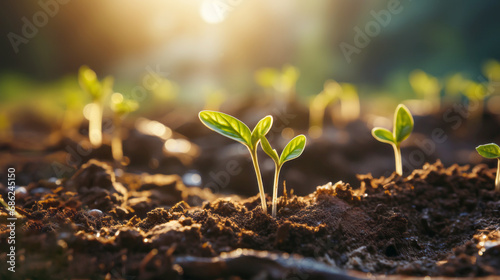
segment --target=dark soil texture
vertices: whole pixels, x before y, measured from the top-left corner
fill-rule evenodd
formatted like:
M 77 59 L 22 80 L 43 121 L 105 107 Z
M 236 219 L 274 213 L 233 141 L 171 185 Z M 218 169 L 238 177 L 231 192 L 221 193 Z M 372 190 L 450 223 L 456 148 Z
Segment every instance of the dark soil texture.
M 184 186 L 176 175 L 124 174 L 118 177 L 107 164 L 93 160 L 80 168 L 69 180 L 42 180 L 17 191 L 17 211 L 22 217 L 17 222 L 17 262 L 15 274 L 9 274 L 5 266 L 9 230 L 6 226 L 7 212 L 1 212 L 0 240 L 1 248 L 0 263 L 2 279 L 349 279 L 355 272 L 356 277 L 383 274 L 422 276 L 477 276 L 500 275 L 500 194 L 494 191 L 494 171 L 485 165 L 444 167 L 440 162 L 429 164 L 405 177 L 396 176 L 374 178 L 370 175 L 358 175 L 359 185 L 353 186 L 340 182 L 321 186 L 309 196 L 295 196 L 292 190 L 279 198 L 279 213 L 276 219 L 263 213 L 257 196 L 246 199 L 217 196 L 204 189 Z M 5 197 L 7 190 L 3 185 L 0 193 Z

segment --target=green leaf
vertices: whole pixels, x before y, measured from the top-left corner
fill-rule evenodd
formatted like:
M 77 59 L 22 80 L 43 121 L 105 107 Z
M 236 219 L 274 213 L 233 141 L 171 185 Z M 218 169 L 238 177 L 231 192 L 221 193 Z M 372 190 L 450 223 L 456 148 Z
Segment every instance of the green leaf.
M 278 164 L 280 162 L 278 154 L 276 150 L 272 148 L 266 137 L 262 136 L 261 139 L 261 145 L 265 153 L 272 158 L 275 163 Z
M 79 83 L 82 89 L 88 93 L 95 100 L 100 100 L 106 95 L 111 92 L 113 85 L 113 77 L 109 76 L 103 79 L 102 83 L 98 80 L 95 72 L 87 66 L 85 65 L 80 67 L 78 77 Z
M 400 103 L 396 109 L 394 120 L 394 139 L 396 143 L 400 143 L 406 139 L 411 133 L 413 129 L 414 123 L 413 118 L 410 112 L 406 106 Z
M 259 121 L 255 127 L 251 134 L 251 139 L 252 145 L 255 149 L 259 140 L 268 133 L 273 123 L 273 117 L 269 115 Z
M 199 113 L 199 117 L 202 123 L 210 129 L 222 135 L 239 142 L 251 148 L 252 146 L 250 129 L 243 123 L 239 120 L 229 115 L 220 112 L 204 110 Z
M 306 143 L 306 137 L 303 135 L 298 135 L 289 142 L 284 149 L 280 157 L 280 165 L 281 165 L 287 161 L 294 159 L 300 156 L 302 153 L 305 147 Z
M 388 130 L 384 128 L 376 127 L 374 128 L 373 128 L 371 132 L 373 137 L 379 141 L 385 143 L 393 144 L 394 142 L 393 133 Z
M 500 148 L 497 144 L 493 143 L 488 143 L 490 144 L 481 145 L 477 147 L 476 148 L 477 152 L 482 156 L 486 158 L 492 159 L 500 157 Z

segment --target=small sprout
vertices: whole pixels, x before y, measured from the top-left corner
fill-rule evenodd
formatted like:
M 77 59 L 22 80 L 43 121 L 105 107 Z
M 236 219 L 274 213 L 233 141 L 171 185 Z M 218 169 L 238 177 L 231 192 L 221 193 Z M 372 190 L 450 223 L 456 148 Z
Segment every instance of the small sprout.
M 372 129 L 372 134 L 374 138 L 381 142 L 391 144 L 394 149 L 395 157 L 396 173 L 401 176 L 403 175 L 402 168 L 402 163 L 401 156 L 400 143 L 409 137 L 413 129 L 414 123 L 413 118 L 410 112 L 407 107 L 402 104 L 399 104 L 395 111 L 393 132 L 392 133 L 388 130 L 384 128 L 376 127 Z
M 294 138 L 287 144 L 282 153 L 279 157 L 276 150 L 271 147 L 266 137 L 262 136 L 261 139 L 261 144 L 264 152 L 272 158 L 275 164 L 275 170 L 273 190 L 272 207 L 272 217 L 275 218 L 277 211 L 277 195 L 278 191 L 279 175 L 282 167 L 285 162 L 289 161 L 298 157 L 302 154 L 306 144 L 306 137 L 303 135 L 299 135 Z
M 258 183 L 259 190 L 263 212 L 267 214 L 267 207 L 260 169 L 258 164 L 257 151 L 258 144 L 263 136 L 267 134 L 272 126 L 273 120 L 272 116 L 267 116 L 260 120 L 252 131 L 241 121 L 229 115 L 220 112 L 204 110 L 199 113 L 199 117 L 201 122 L 210 129 L 222 135 L 241 143 L 247 147 L 251 155 Z
M 101 81 L 98 80 L 95 72 L 86 66 L 82 66 L 79 70 L 78 80 L 82 89 L 91 96 L 92 100 L 91 109 L 89 115 L 89 140 L 94 148 L 100 147 L 102 143 L 102 121 L 103 107 L 102 103 L 104 98 L 111 92 L 113 83 L 113 78 L 108 76 Z
M 113 133 L 111 146 L 112 150 L 113 159 L 120 165 L 123 161 L 123 152 L 121 134 L 122 118 L 127 114 L 137 110 L 139 105 L 136 101 L 124 98 L 122 94 L 118 93 L 114 93 L 111 97 L 111 103 L 110 105 L 113 112 L 114 112 L 113 121 L 114 128 Z
M 500 148 L 497 144 L 493 143 L 488 143 L 490 144 L 481 145 L 477 147 L 476 148 L 477 152 L 482 156 L 489 159 L 496 159 L 498 160 L 498 164 L 495 182 L 495 191 L 500 192 Z

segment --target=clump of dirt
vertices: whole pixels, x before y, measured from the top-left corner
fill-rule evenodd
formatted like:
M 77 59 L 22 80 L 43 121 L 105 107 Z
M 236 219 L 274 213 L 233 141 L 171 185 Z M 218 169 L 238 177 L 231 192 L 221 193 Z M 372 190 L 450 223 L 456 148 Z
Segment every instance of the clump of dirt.
M 472 168 L 456 165 L 446 168 L 439 162 L 428 164 L 406 177 L 396 176 L 374 178 L 370 175 L 358 175 L 360 185 L 354 188 L 342 182 L 321 186 L 312 194 L 305 196 L 288 195 L 279 199 L 279 211 L 276 219 L 262 212 L 258 195 L 247 199 L 219 197 L 203 189 L 185 187 L 177 176 L 124 174 L 118 178 L 107 164 L 90 160 L 69 180 L 54 183 L 42 192 L 40 182 L 28 185 L 27 195 L 18 198 L 18 211 L 25 216 L 19 224 L 17 277 L 57 279 L 69 278 L 148 279 L 281 279 L 295 275 L 295 279 L 310 279 L 351 278 L 339 269 L 382 274 L 422 276 L 475 276 L 500 275 L 500 194 L 494 191 L 494 171 L 481 164 Z M 1 248 L 4 253 L 8 230 L 3 221 L 0 226 Z M 13 276 L 1 269 L 2 279 Z M 6 253 L 0 256 L 0 263 L 6 262 Z M 5 221 L 8 214 L 2 213 L 1 219 Z M 3 187 L 0 192 L 3 196 L 7 190 Z

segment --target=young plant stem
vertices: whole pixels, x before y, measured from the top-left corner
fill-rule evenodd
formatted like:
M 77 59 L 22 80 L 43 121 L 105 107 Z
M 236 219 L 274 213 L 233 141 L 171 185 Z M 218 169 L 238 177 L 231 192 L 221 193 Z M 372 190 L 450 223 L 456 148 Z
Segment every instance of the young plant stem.
M 277 196 L 278 192 L 279 176 L 281 166 L 275 165 L 275 169 L 274 182 L 273 189 L 272 208 L 272 217 L 275 218 L 276 218 L 277 210 Z
M 497 172 L 496 174 L 495 185 L 495 190 L 496 192 L 500 192 L 500 157 L 498 160 Z
M 391 145 L 393 146 L 395 155 L 395 163 L 396 173 L 400 176 L 402 176 L 403 172 L 402 171 L 402 163 L 400 146 L 395 144 Z
M 265 196 L 265 194 L 263 186 L 262 178 L 259 165 L 258 164 L 257 151 L 256 149 L 254 150 L 250 150 L 251 155 L 258 183 L 259 191 L 261 200 L 262 208 L 264 213 L 267 214 L 267 204 Z
M 114 127 L 111 146 L 113 158 L 118 166 L 120 166 L 122 162 L 123 158 L 123 152 L 121 134 L 121 118 L 120 114 L 115 113 L 114 115 L 113 122 Z
M 92 103 L 91 112 L 89 118 L 89 139 L 91 143 L 93 148 L 97 148 L 101 146 L 102 142 L 102 113 L 103 109 L 101 103 L 97 100 Z

